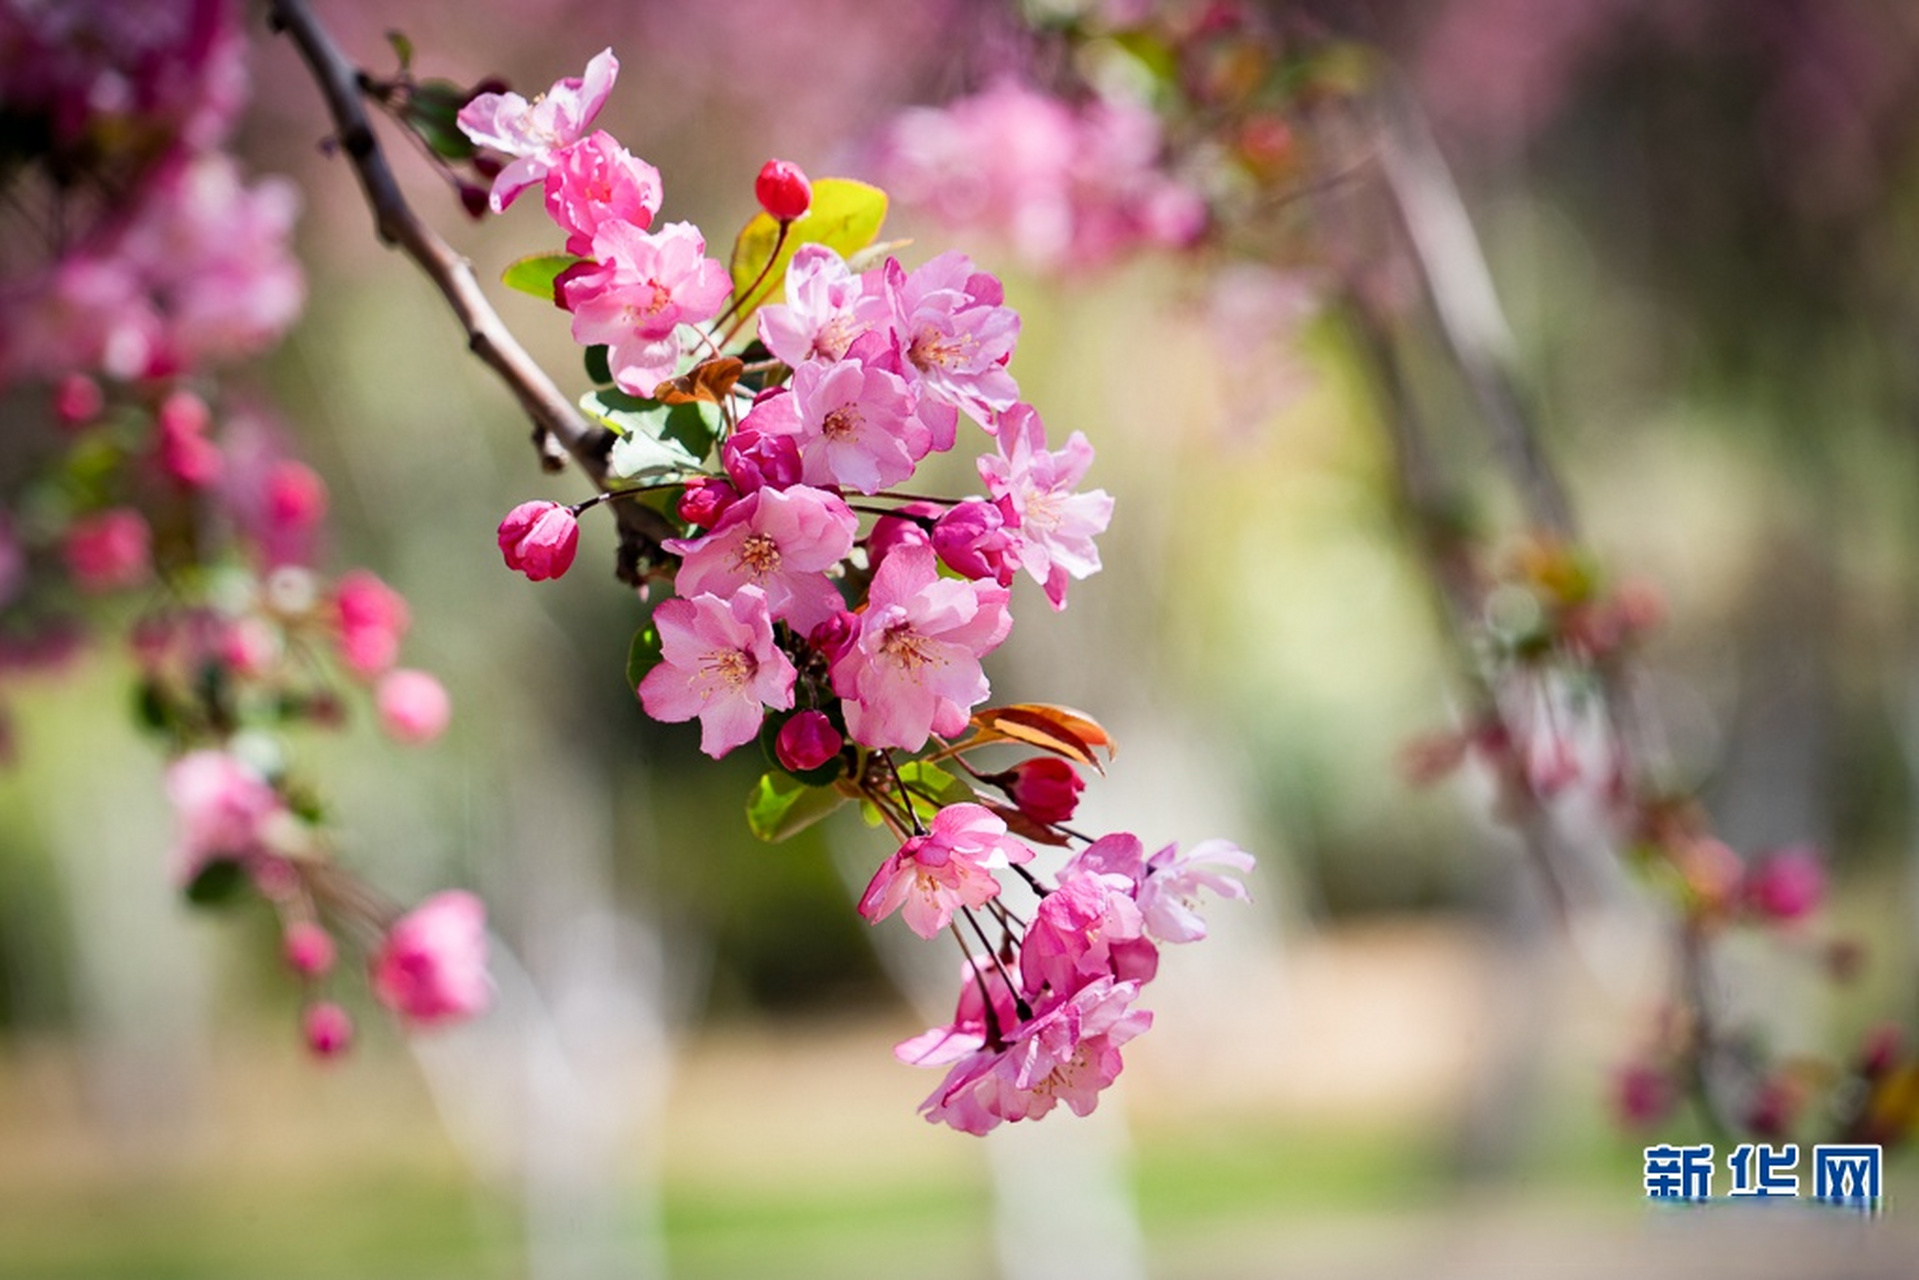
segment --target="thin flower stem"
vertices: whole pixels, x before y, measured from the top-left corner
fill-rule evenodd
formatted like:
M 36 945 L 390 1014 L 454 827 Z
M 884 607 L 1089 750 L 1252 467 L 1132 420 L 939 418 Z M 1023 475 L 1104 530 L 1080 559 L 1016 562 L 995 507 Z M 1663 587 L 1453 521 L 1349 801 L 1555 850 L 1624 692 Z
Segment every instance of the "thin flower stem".
M 780 220 L 773 248 L 761 270 L 747 289 L 736 292 L 732 302 L 711 324 L 714 331 L 738 310 L 746 300 L 754 295 L 765 281 L 785 244 L 791 224 L 788 220 Z M 731 342 L 747 317 L 742 315 L 727 332 L 718 345 L 722 347 Z
M 1030 1018 L 1032 1010 L 1007 972 L 997 950 L 992 946 L 972 909 L 962 907 L 961 913 L 985 949 L 988 957 L 1001 980 L 1014 997 L 1017 1011 L 1022 1020 Z

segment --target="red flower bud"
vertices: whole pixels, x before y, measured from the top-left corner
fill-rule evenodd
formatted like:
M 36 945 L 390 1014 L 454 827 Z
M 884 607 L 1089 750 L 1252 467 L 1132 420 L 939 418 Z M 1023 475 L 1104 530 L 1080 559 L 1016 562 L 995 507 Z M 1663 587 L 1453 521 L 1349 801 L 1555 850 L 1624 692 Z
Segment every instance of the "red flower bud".
M 712 528 L 728 508 L 741 497 L 739 491 L 727 480 L 716 477 L 701 476 L 690 479 L 677 505 L 677 511 L 682 519 L 697 527 Z
M 1071 764 L 1053 757 L 1037 757 L 1022 762 L 998 776 L 999 784 L 1021 813 L 1039 824 L 1052 824 L 1069 820 L 1075 811 L 1079 794 L 1085 784 Z
M 810 207 L 812 196 L 810 183 L 803 171 L 791 162 L 774 159 L 765 164 L 756 179 L 755 192 L 760 205 L 770 215 L 781 222 L 789 222 L 804 216 Z
M 793 716 L 782 725 L 776 737 L 775 751 L 782 765 L 797 774 L 820 767 L 840 752 L 844 739 L 825 714 L 817 710 L 804 710 Z
M 572 564 L 577 549 L 578 519 L 569 508 L 549 501 L 534 501 L 518 505 L 507 514 L 498 528 L 498 543 L 508 567 L 524 573 L 533 582 L 562 576 Z

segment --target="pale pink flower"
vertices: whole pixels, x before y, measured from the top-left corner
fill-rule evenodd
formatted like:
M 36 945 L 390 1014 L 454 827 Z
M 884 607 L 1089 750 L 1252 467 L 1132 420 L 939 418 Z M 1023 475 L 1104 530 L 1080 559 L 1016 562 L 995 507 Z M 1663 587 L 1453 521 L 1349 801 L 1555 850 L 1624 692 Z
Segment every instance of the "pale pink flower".
M 809 244 L 799 247 L 787 266 L 783 302 L 763 306 L 757 316 L 759 336 L 774 355 L 795 369 L 812 360 L 831 362 L 842 358 L 857 338 L 871 330 L 880 308 L 878 272 L 856 277 L 840 254 L 825 245 Z
M 100 593 L 137 585 L 149 578 L 152 568 L 150 548 L 151 534 L 146 519 L 132 508 L 113 508 L 74 520 L 66 532 L 62 552 L 69 574 L 80 591 Z
M 666 549 L 685 557 L 676 579 L 676 590 L 687 598 L 709 592 L 724 597 L 749 584 L 763 591 L 772 615 L 805 633 L 843 608 L 842 598 L 823 572 L 849 555 L 858 531 L 857 517 L 838 496 L 804 485 L 784 489 L 760 488 L 729 507 L 711 532 L 698 539 L 665 541 Z
M 260 773 L 224 751 L 201 749 L 184 754 L 167 767 L 164 790 L 175 811 L 177 833 L 173 857 L 176 882 L 189 885 L 210 862 L 218 860 L 247 861 L 262 850 L 266 826 L 285 810 L 279 794 Z
M 980 457 L 977 468 L 990 493 L 1009 507 L 1018 524 L 1021 564 L 1044 589 L 1055 610 L 1065 607 L 1068 578 L 1085 579 L 1102 567 L 1094 539 L 1109 525 L 1114 501 L 1104 490 L 1073 492 L 1093 461 L 1093 449 L 1082 433 L 1075 431 L 1061 451 L 1048 451 L 1043 423 L 1031 405 L 1020 404 L 999 418 L 996 454 Z
M 517 505 L 503 519 L 497 530 L 497 541 L 507 567 L 524 573 L 531 582 L 562 577 L 576 556 L 579 530 L 577 517 L 570 508 L 547 500 L 536 500 Z
M 494 212 L 503 212 L 525 188 L 540 183 L 559 158 L 558 153 L 584 138 L 615 83 L 619 64 L 609 47 L 589 60 L 583 77 L 567 77 L 555 83 L 548 91 L 531 102 L 514 92 L 481 94 L 472 99 L 458 112 L 457 124 L 473 143 L 516 158 L 495 177 L 489 198 Z
M 862 347 L 873 357 L 883 356 L 877 339 L 865 339 L 838 363 L 803 362 L 794 371 L 790 395 L 772 397 L 754 408 L 747 419 L 757 430 L 794 436 L 802 464 L 802 479 L 809 485 L 840 485 L 868 495 L 907 479 L 932 447 L 932 433 L 915 412 L 915 398 L 905 378 L 878 363 L 859 358 Z
M 592 253 L 593 239 L 601 227 L 610 222 L 622 222 L 642 230 L 649 227 L 662 202 L 662 184 L 657 168 L 636 158 L 604 131 L 598 131 L 559 154 L 544 180 L 545 204 L 551 219 L 568 233 L 566 250 L 580 256 Z
M 338 627 L 337 642 L 342 660 L 356 673 L 371 678 L 391 668 L 397 659 L 401 639 L 411 622 L 405 599 L 368 570 L 352 570 L 342 576 L 336 585 L 332 602 Z
M 491 984 L 486 968 L 485 904 L 470 892 L 455 890 L 434 894 L 391 926 L 371 962 L 370 978 L 373 996 L 413 1027 L 428 1027 L 458 1021 L 482 1011 L 490 1000 Z
M 859 913 L 874 924 L 903 907 L 903 919 L 913 931 L 928 940 L 944 929 L 957 909 L 978 907 L 998 894 L 1000 888 L 994 870 L 1031 859 L 1032 851 L 1007 834 L 1006 822 L 979 804 L 962 803 L 944 807 L 934 816 L 928 834 L 911 837 L 881 864 L 859 901 Z
M 1249 874 L 1256 863 L 1252 855 L 1224 839 L 1204 840 L 1182 855 L 1175 844 L 1170 844 L 1149 858 L 1136 897 L 1148 935 L 1166 943 L 1187 943 L 1205 938 L 1206 925 L 1195 909 L 1201 889 L 1210 890 L 1223 899 L 1246 900 L 1250 897 L 1243 883 L 1226 871 Z
M 843 699 L 850 737 L 866 746 L 919 750 L 931 732 L 955 736 L 966 728 L 972 707 L 985 699 L 990 689 L 979 660 L 999 645 L 1011 628 L 1006 588 L 941 578 L 930 546 L 901 546 L 888 555 L 874 576 L 857 638 L 830 668 L 834 687 Z
M 767 597 L 758 587 L 748 585 L 732 590 L 726 600 L 712 594 L 666 600 L 653 612 L 663 658 L 642 680 L 636 692 L 649 716 L 670 723 L 700 718 L 702 751 L 716 759 L 758 735 L 764 708 L 790 709 L 797 672 L 775 642 Z
M 684 222 L 670 223 L 654 234 L 622 222 L 603 222 L 592 242 L 593 265 L 574 268 L 559 278 L 559 300 L 573 315 L 572 334 L 581 345 L 608 345 L 608 363 L 621 390 L 649 397 L 659 383 L 675 375 L 680 355 L 677 326 L 711 319 L 720 312 L 732 288 L 729 273 L 721 263 L 705 256 L 705 242 L 695 226 Z
M 375 691 L 375 702 L 381 725 L 394 740 L 407 744 L 425 744 L 437 738 L 445 731 L 451 716 L 451 704 L 446 690 L 436 678 L 427 672 L 410 669 L 394 669 L 382 677 Z
M 1043 897 L 1020 944 L 1021 985 L 1032 997 L 1047 994 L 1057 999 L 1104 975 L 1147 982 L 1157 970 L 1157 950 L 1144 935 L 1144 918 L 1133 897 L 1134 885 L 1121 875 L 1068 868 L 1059 875 L 1059 888 Z
M 891 330 L 904 361 L 919 373 L 924 394 L 945 405 L 964 410 L 985 426 L 1018 401 L 1018 386 L 1006 367 L 1021 328 L 1018 313 L 1003 305 L 1003 289 L 996 277 L 975 270 L 971 259 L 958 252 L 949 250 L 909 273 L 893 258 L 884 268 L 885 297 Z M 927 419 L 935 434 L 934 450 L 950 449 L 953 437 L 946 423 Z

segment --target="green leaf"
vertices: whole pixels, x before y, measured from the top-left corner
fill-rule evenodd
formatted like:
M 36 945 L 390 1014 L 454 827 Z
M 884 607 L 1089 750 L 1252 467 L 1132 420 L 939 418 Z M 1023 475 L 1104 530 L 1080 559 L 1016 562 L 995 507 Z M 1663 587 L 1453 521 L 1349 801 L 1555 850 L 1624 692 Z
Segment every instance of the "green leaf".
M 636 690 L 647 673 L 662 660 L 661 642 L 655 625 L 650 622 L 635 634 L 629 650 L 626 672 L 629 685 Z
M 405 121 L 423 138 L 434 152 L 443 158 L 457 162 L 472 158 L 478 149 L 458 126 L 457 117 L 468 96 L 468 90 L 450 81 L 438 79 L 416 84 L 406 103 Z
M 612 389 L 589 392 L 579 400 L 582 410 L 622 436 L 613 445 L 608 461 L 612 476 L 649 482 L 697 471 L 712 448 L 723 418 L 717 405 L 692 403 L 669 406 Z
M 605 344 L 595 344 L 585 348 L 584 359 L 586 374 L 591 381 L 602 386 L 612 385 L 613 377 L 608 359 L 609 349 Z
M 808 787 L 782 771 L 771 771 L 761 777 L 747 800 L 747 816 L 750 829 L 762 841 L 779 842 L 827 816 L 845 803 L 847 797 L 834 787 Z
M 390 29 L 385 33 L 387 41 L 394 51 L 399 61 L 399 68 L 403 73 L 410 69 L 414 53 L 414 46 L 410 38 L 397 29 Z
M 197 906 L 217 906 L 234 901 L 249 879 L 239 860 L 217 856 L 205 862 L 185 890 L 187 900 Z
M 823 178 L 812 182 L 813 202 L 807 214 L 789 224 L 783 243 L 780 239 L 780 223 L 764 211 L 750 220 L 738 235 L 730 264 L 738 306 L 737 315 L 742 322 L 761 306 L 782 297 L 786 267 L 800 245 L 821 243 L 849 258 L 875 240 L 887 211 L 888 199 L 884 191 L 868 184 L 845 178 Z
M 555 301 L 555 283 L 559 275 L 572 266 L 586 260 L 575 255 L 563 253 L 550 253 L 524 257 L 510 264 L 501 275 L 502 282 L 511 288 L 549 302 Z
M 957 777 L 935 765 L 915 759 L 898 766 L 900 780 L 905 786 L 922 821 L 929 821 L 938 810 L 952 804 L 972 802 L 977 798 L 971 787 Z

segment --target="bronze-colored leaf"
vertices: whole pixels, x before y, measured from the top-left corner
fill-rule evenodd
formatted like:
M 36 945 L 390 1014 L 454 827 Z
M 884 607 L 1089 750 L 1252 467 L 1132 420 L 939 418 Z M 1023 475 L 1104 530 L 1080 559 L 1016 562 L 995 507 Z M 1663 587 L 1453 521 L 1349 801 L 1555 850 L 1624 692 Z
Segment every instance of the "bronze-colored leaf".
M 1116 753 L 1116 746 L 1104 729 L 1089 716 L 1071 708 L 1049 704 L 1029 703 L 983 709 L 971 718 L 977 734 L 973 742 L 1005 740 L 1021 742 L 1053 753 L 1104 773 L 1103 767 L 1095 753 L 1096 748 L 1104 748 L 1110 760 Z
M 666 405 L 698 403 L 722 404 L 742 375 L 745 367 L 740 359 L 730 356 L 721 356 L 702 362 L 685 374 L 657 385 L 653 397 Z

